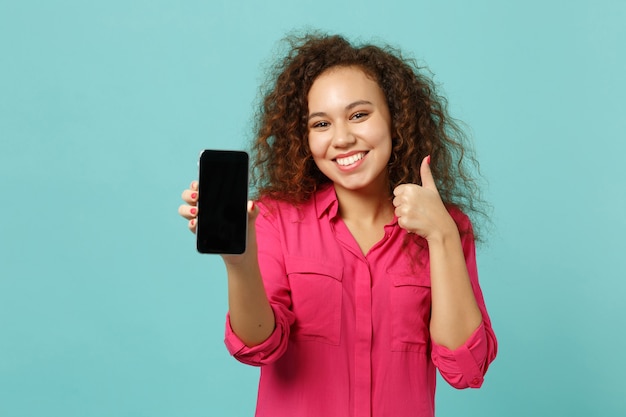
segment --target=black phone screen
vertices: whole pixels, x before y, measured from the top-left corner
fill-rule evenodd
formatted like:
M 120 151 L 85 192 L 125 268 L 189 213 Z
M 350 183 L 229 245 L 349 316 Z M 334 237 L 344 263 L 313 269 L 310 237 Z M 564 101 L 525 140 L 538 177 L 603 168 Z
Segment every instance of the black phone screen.
M 248 154 L 242 151 L 210 150 L 205 150 L 200 154 L 199 165 L 199 184 L 197 230 L 197 250 L 201 253 L 226 254 L 239 254 L 244 253 L 246 248 L 247 228 L 248 170 L 249 161 Z

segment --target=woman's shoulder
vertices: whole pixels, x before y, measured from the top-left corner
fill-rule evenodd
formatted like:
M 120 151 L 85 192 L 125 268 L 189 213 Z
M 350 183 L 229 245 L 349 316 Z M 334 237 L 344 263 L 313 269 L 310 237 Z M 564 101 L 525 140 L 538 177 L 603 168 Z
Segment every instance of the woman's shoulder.
M 269 214 L 275 213 L 286 214 L 298 213 L 299 217 L 303 215 L 319 215 L 335 203 L 337 199 L 333 188 L 330 184 L 325 184 L 320 187 L 304 200 L 296 199 L 289 195 L 277 195 L 269 194 L 261 195 L 255 203 L 257 203 Z
M 459 207 L 455 205 L 447 205 L 447 209 L 450 215 L 455 222 L 461 234 L 469 234 L 473 235 L 473 228 L 471 220 L 469 216 Z
M 470 221 L 469 216 L 459 207 L 456 205 L 450 204 L 446 206 L 446 207 L 448 211 L 451 216 L 457 223 L 461 222 L 465 223 Z
M 279 198 L 272 196 L 262 196 L 255 202 L 259 207 L 261 215 L 267 218 L 284 219 L 290 221 L 297 221 L 315 214 L 315 199 L 313 198 L 303 202 L 292 202 L 287 199 Z

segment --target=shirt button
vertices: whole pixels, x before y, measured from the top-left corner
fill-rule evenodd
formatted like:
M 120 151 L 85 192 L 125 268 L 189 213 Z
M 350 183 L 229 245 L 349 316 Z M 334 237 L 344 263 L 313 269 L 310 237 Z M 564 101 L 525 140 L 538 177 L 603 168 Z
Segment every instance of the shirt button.
M 472 385 L 479 385 L 480 381 L 481 380 L 477 377 L 476 377 L 471 381 Z

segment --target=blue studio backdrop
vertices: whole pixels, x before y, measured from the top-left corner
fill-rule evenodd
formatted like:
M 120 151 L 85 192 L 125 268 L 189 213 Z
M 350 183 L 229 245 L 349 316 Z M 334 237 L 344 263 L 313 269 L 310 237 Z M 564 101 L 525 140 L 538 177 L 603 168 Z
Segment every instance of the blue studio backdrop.
M 349 39 L 390 43 L 428 66 L 448 99 L 450 112 L 468 126 L 487 182 L 484 194 L 494 208 L 488 240 L 478 251 L 482 286 L 501 348 L 481 390 L 457 391 L 440 382 L 437 394 L 438 416 L 524 417 L 533 416 L 626 416 L 624 304 L 626 289 L 623 237 L 626 233 L 625 105 L 626 89 L 626 2 L 615 0 L 439 1 L 403 0 L 348 2 L 339 1 L 137 0 L 0 0 L 0 417 L 252 416 L 254 411 L 258 370 L 240 364 L 229 356 L 222 342 L 226 305 L 226 275 L 220 258 L 196 254 L 193 237 L 177 213 L 181 192 L 197 174 L 197 157 L 202 148 L 244 148 L 251 136 L 251 122 L 263 71 L 286 32 L 309 27 L 346 35 Z

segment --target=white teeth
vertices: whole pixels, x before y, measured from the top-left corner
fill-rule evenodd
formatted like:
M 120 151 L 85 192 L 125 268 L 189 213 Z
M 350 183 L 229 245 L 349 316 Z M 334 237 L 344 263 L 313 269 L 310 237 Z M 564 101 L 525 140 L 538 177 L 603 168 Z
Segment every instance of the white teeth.
M 365 155 L 364 151 L 361 153 L 355 154 L 345 158 L 337 158 L 336 161 L 340 166 L 347 166 L 353 164 L 358 161 L 362 159 Z

